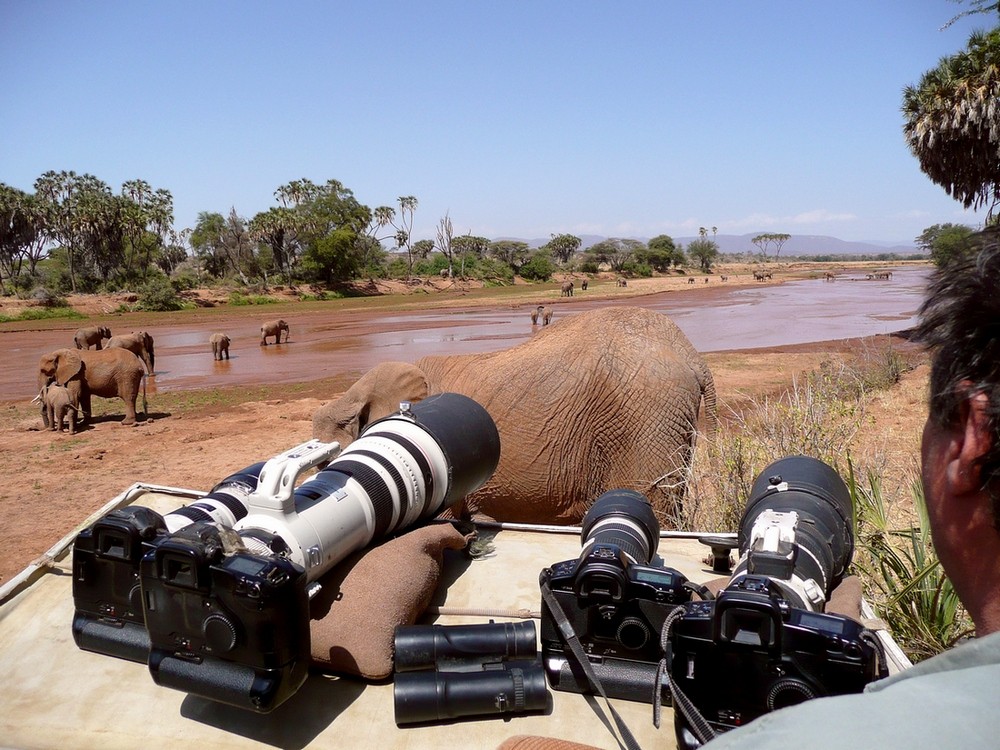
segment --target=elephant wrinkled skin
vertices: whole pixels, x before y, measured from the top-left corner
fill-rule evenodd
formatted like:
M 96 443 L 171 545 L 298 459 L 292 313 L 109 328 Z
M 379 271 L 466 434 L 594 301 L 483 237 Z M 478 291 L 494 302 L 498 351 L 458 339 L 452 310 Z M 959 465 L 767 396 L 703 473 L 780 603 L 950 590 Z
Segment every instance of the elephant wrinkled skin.
M 484 354 L 422 357 L 415 365 L 389 361 L 372 369 L 337 400 L 322 406 L 313 416 L 313 436 L 347 445 L 372 421 L 393 412 L 403 400 L 417 401 L 429 393 L 458 392 L 478 400 L 495 419 L 501 439 L 501 456 L 495 475 L 485 486 L 467 498 L 464 509 L 453 509 L 457 515 L 527 523 L 577 523 L 600 493 L 613 488 L 632 488 L 647 495 L 664 526 L 677 516 L 691 459 L 702 400 L 710 431 L 717 423 L 715 385 L 707 364 L 669 317 L 649 310 L 630 307 L 611 307 L 575 315 L 537 333 L 530 341 L 504 351 Z
M 38 386 L 40 390 L 52 382 L 66 386 L 74 402 L 79 404 L 83 421 L 89 421 L 91 414 L 91 395 L 107 398 L 120 398 L 124 401 L 126 414 L 122 424 L 129 425 L 136 423 L 136 402 L 145 372 L 144 365 L 138 357 L 129 351 L 120 348 L 98 350 L 61 349 L 44 355 L 40 358 L 38 372 Z M 43 407 L 43 423 L 48 427 L 48 417 Z M 143 390 L 143 402 L 145 411 L 145 394 Z

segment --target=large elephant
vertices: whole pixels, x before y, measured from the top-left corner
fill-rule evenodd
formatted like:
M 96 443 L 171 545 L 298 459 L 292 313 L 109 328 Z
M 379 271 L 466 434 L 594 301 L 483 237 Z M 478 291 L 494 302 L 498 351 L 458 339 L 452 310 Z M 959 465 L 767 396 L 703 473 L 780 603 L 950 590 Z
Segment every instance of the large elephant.
M 136 423 L 136 402 L 141 386 L 143 386 L 143 411 L 147 410 L 143 377 L 145 373 L 143 364 L 137 356 L 128 350 L 117 348 L 111 348 L 98 351 L 88 350 L 60 349 L 43 355 L 39 361 L 38 386 L 40 390 L 52 382 L 66 386 L 73 401 L 79 404 L 84 422 L 91 417 L 91 395 L 107 398 L 120 398 L 124 401 L 126 414 L 122 424 L 129 425 Z M 43 423 L 49 427 L 48 417 L 43 408 Z
M 140 358 L 146 366 L 149 375 L 154 375 L 154 367 L 155 359 L 153 338 L 147 331 L 139 331 L 124 335 L 112 336 L 107 343 L 105 348 L 118 348 L 127 349 Z
M 74 337 L 74 344 L 77 349 L 88 349 L 93 346 L 98 350 L 102 349 L 102 339 L 111 339 L 112 335 L 109 326 L 93 326 L 78 329 Z
M 230 337 L 226 334 L 219 332 L 211 334 L 209 341 L 212 348 L 214 359 L 220 362 L 224 357 L 227 361 L 229 358 L 229 349 L 231 342 Z
M 261 345 L 266 347 L 268 337 L 274 336 L 276 345 L 281 343 L 281 332 L 284 331 L 286 342 L 289 336 L 289 328 L 288 323 L 280 319 L 265 322 L 261 327 Z
M 713 431 L 717 421 L 715 384 L 706 363 L 675 324 L 663 314 L 635 307 L 611 307 L 573 315 L 522 344 L 496 353 L 423 357 L 415 365 L 394 361 L 377 366 L 355 383 L 342 397 L 321 407 L 312 418 L 314 437 L 349 444 L 369 422 L 394 411 L 402 400 L 416 401 L 429 393 L 450 391 L 465 394 L 480 402 L 495 420 L 501 439 L 501 457 L 495 474 L 485 486 L 468 497 L 459 515 L 515 522 L 578 523 L 589 506 L 605 489 L 632 488 L 648 496 L 664 525 L 675 515 L 682 500 L 703 400 L 708 428 Z

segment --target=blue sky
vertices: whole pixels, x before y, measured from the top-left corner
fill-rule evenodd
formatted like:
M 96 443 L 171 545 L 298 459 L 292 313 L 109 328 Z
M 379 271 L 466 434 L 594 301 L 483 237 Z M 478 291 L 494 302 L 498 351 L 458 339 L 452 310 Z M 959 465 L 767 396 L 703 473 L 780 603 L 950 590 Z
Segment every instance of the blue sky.
M 118 191 L 125 180 L 139 178 L 173 193 L 176 229 L 194 225 L 199 211 L 238 212 L 247 218 L 276 204 L 273 190 L 294 179 L 339 180 L 368 206 L 393 204 L 401 194 L 418 197 L 414 239 L 429 238 L 446 212 L 457 234 L 543 238 L 562 232 L 622 237 L 689 236 L 705 225 L 727 235 L 769 231 L 908 243 L 931 223 L 980 223 L 922 174 L 902 139 L 901 91 L 944 56 L 963 48 L 970 32 L 994 19 L 976 15 L 942 31 L 941 26 L 965 7 L 946 0 L 658 2 L 285 2 L 70 2 L 66 0 L 0 0 L 0 66 L 5 78 L 0 104 L 0 181 L 27 191 L 45 170 L 90 172 Z

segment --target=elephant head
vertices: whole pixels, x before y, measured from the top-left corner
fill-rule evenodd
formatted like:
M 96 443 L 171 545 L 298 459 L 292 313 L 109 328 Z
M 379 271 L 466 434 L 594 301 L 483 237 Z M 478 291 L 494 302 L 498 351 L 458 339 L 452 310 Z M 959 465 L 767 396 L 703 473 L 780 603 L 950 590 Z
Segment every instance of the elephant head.
M 324 440 L 351 441 L 369 422 L 395 410 L 399 401 L 420 399 L 424 393 L 458 392 L 477 400 L 493 417 L 501 438 L 501 458 L 495 474 L 485 486 L 468 497 L 462 515 L 514 522 L 578 523 L 591 503 L 607 489 L 630 488 L 646 494 L 665 526 L 675 517 L 684 495 L 702 402 L 708 428 L 713 430 L 717 419 L 715 385 L 706 363 L 675 324 L 664 315 L 641 308 L 613 307 L 578 314 L 542 331 L 524 344 L 495 353 L 424 357 L 414 365 L 396 362 L 379 365 L 360 379 L 339 399 L 325 405 L 313 416 L 314 436 Z
M 426 397 L 430 392 L 426 376 L 416 365 L 402 362 L 389 362 L 378 366 L 367 372 L 338 399 L 327 404 L 313 415 L 313 435 L 326 442 L 338 441 L 343 448 L 355 440 L 368 424 L 397 411 L 402 401 L 416 402 Z
M 38 384 L 40 390 L 52 382 L 65 386 L 71 379 L 80 377 L 84 367 L 83 360 L 78 350 L 66 349 L 60 349 L 42 356 L 39 363 Z

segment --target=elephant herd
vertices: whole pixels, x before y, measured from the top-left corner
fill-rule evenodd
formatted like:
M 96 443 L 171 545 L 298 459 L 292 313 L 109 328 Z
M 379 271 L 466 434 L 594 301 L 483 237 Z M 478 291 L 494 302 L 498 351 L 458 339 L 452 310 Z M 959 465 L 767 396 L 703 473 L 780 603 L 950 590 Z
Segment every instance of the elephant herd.
M 94 395 L 105 398 L 119 398 L 125 403 L 125 416 L 122 425 L 136 424 L 136 402 L 141 390 L 143 398 L 143 413 L 147 410 L 144 377 L 155 375 L 155 349 L 152 335 L 144 330 L 122 335 L 113 335 L 108 326 L 99 325 L 79 329 L 74 336 L 74 348 L 64 348 L 47 353 L 40 358 L 37 376 L 38 394 L 33 401 L 40 402 L 43 424 L 46 428 L 61 432 L 65 420 L 72 435 L 77 426 L 91 419 L 91 399 Z M 276 344 L 281 342 L 282 332 L 287 342 L 289 334 L 288 322 L 279 319 L 265 322 L 261 327 L 260 346 L 268 346 L 268 339 L 273 337 Z M 230 336 L 218 331 L 210 336 L 209 342 L 215 360 L 229 359 Z
M 668 316 L 641 307 L 609 306 L 572 315 L 514 347 L 490 353 L 426 356 L 415 362 L 383 362 L 367 372 L 345 392 L 320 407 L 312 417 L 312 437 L 346 447 L 373 422 L 396 411 L 402 401 L 417 401 L 437 392 L 455 392 L 474 398 L 492 415 L 501 438 L 501 454 L 494 477 L 448 512 L 455 517 L 534 523 L 578 523 L 594 499 L 607 489 L 630 488 L 646 495 L 663 525 L 678 517 L 684 499 L 695 443 L 702 426 L 712 433 L 717 423 L 716 390 L 707 363 Z M 135 403 L 146 373 L 141 356 L 122 346 L 97 345 L 113 338 L 105 328 L 93 348 L 61 349 L 42 356 L 39 366 L 39 392 L 45 424 L 60 427 L 64 415 L 70 417 L 70 430 L 89 417 L 91 396 L 123 399 L 127 411 L 123 424 L 136 422 Z M 278 342 L 288 323 L 274 321 L 261 327 L 261 345 L 272 335 Z M 211 336 L 214 356 L 224 356 L 230 340 L 223 333 Z

